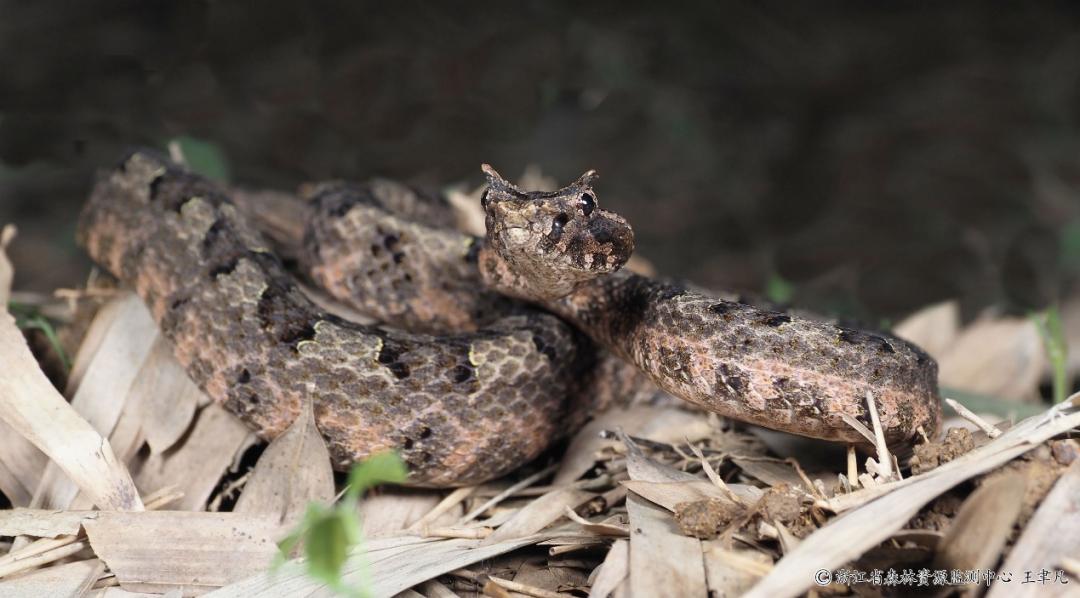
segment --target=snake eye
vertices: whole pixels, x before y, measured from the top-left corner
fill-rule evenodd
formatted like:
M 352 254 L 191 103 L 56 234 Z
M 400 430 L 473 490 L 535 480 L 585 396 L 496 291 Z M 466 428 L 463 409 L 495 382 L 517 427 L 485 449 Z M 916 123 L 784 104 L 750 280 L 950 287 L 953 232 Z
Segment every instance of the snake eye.
M 579 204 L 585 216 L 588 217 L 593 211 L 595 207 L 595 198 L 590 192 L 584 192 L 579 199 Z
M 485 189 L 481 196 L 481 205 L 483 209 L 486 209 L 488 204 L 489 194 L 488 190 Z

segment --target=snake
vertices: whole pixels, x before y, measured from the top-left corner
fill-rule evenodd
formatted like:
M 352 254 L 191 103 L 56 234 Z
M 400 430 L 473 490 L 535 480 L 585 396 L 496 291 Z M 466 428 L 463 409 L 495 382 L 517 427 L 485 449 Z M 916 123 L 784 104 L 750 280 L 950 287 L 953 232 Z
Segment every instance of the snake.
M 481 199 L 487 230 L 482 238 L 458 231 L 446 198 L 386 180 L 359 183 L 332 181 L 305 186 L 294 226 L 301 231 L 294 257 L 283 257 L 249 210 L 240 208 L 240 192 L 205 178 L 151 150 L 135 150 L 98 177 L 78 221 L 77 240 L 97 264 L 141 296 L 180 364 L 203 392 L 268 441 L 282 434 L 308 404 L 336 469 L 343 470 L 377 452 L 396 451 L 407 465 L 409 486 L 448 487 L 483 483 L 526 464 L 612 402 L 612 396 L 650 383 L 674 396 L 731 419 L 813 438 L 866 444 L 865 429 L 875 425 L 889 445 L 910 443 L 937 430 L 941 418 L 936 362 L 917 346 L 893 336 L 726 299 L 674 282 L 632 273 L 624 267 L 634 248 L 634 233 L 625 218 L 599 207 L 594 170 L 558 191 L 524 191 L 484 165 L 487 187 Z M 347 318 L 315 298 L 304 281 L 370 318 Z

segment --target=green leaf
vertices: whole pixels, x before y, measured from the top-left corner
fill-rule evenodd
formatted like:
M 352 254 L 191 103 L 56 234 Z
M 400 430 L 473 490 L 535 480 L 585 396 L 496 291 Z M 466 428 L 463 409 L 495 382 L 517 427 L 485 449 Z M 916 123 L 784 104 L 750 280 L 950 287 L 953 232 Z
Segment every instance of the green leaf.
M 166 146 L 175 144 L 182 155 L 184 161 L 189 169 L 208 178 L 220 181 L 229 181 L 229 165 L 224 153 L 217 144 L 201 140 L 188 136 L 179 136 L 168 141 Z
M 350 521 L 343 510 L 334 510 L 318 521 L 310 528 L 305 546 L 305 554 L 307 558 L 308 573 L 313 577 L 325 582 L 335 588 L 342 588 L 341 570 L 348 556 L 349 549 L 359 540 L 359 529 L 355 520 Z
M 1053 306 L 1037 314 L 1032 314 L 1031 318 L 1039 329 L 1052 367 L 1053 377 L 1053 403 L 1057 404 L 1065 401 L 1069 394 L 1067 365 L 1068 357 L 1068 348 L 1064 333 L 1058 308 Z
M 785 304 L 790 302 L 794 295 L 794 286 L 778 274 L 774 272 L 770 277 L 766 284 L 765 294 L 767 299 L 774 303 L 781 304 Z
M 50 346 L 59 358 L 66 374 L 71 371 L 71 361 L 64 348 L 53 325 L 49 319 L 37 312 L 36 308 L 13 302 L 9 302 L 9 310 L 15 317 L 17 327 L 23 330 L 39 330 L 44 334 Z
M 360 542 L 360 521 L 356 509 L 356 503 L 361 493 L 368 488 L 383 483 L 397 483 L 406 480 L 407 472 L 405 465 L 394 452 L 373 455 L 363 462 L 354 466 L 349 477 L 349 488 L 344 498 L 331 508 L 318 503 L 310 503 L 296 529 L 278 544 L 279 552 L 275 557 L 273 567 L 280 567 L 299 543 L 303 541 L 308 575 L 325 583 L 334 591 L 360 597 L 369 595 L 365 588 L 349 588 L 342 581 L 342 569 L 352 548 Z M 359 577 L 365 585 L 368 578 L 362 566 Z
M 362 492 L 367 489 L 385 483 L 401 483 L 406 480 L 408 473 L 404 463 L 395 452 L 383 452 L 371 456 L 360 464 L 354 466 L 350 472 L 348 483 L 349 487 L 345 498 L 345 502 L 355 502 Z

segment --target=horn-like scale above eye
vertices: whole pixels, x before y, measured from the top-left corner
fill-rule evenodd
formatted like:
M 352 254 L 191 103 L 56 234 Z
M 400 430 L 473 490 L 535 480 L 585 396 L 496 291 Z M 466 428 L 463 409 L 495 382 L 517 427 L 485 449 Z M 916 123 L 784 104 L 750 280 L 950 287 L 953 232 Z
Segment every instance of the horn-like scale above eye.
M 595 198 L 593 194 L 589 192 L 583 192 L 579 199 L 579 204 L 585 217 L 589 217 L 595 208 Z

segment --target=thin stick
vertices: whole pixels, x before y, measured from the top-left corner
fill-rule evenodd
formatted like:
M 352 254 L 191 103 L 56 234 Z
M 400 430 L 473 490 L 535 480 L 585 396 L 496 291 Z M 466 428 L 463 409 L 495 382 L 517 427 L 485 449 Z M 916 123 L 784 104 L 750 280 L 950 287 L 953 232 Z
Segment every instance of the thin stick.
M 0 578 L 16 573 L 32 569 L 67 557 L 79 552 L 88 546 L 87 541 L 76 541 L 25 559 L 15 561 L 5 566 L 0 566 Z
M 519 491 L 554 473 L 560 464 L 553 464 L 540 471 L 531 475 L 512 485 L 502 492 L 492 498 L 463 517 L 458 523 L 459 525 L 467 523 L 471 521 L 492 507 Z
M 960 403 L 950 398 L 945 398 L 945 402 L 956 411 L 956 413 L 982 430 L 989 438 L 993 439 L 998 437 L 1002 434 L 1001 430 L 986 421 Z
M 892 458 L 887 446 L 877 410 L 876 403 L 871 392 L 868 390 L 866 394 L 866 400 L 873 427 L 874 435 L 874 440 L 879 463 L 882 469 L 880 473 L 885 479 L 889 480 L 893 479 L 893 475 Z
M 458 528 L 449 527 L 443 528 L 423 529 L 423 537 L 455 538 L 472 539 L 482 539 L 487 537 L 493 533 L 494 529 L 490 527 Z
M 431 510 L 410 526 L 407 531 L 415 531 L 423 528 L 433 522 L 439 517 L 450 509 L 459 504 L 474 492 L 478 488 L 475 486 L 469 486 L 456 489 L 445 497 Z
M 847 479 L 849 480 L 849 484 L 855 487 L 859 487 L 858 476 L 857 456 L 855 446 L 849 443 L 847 450 Z

